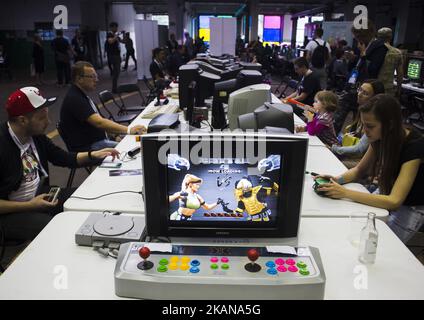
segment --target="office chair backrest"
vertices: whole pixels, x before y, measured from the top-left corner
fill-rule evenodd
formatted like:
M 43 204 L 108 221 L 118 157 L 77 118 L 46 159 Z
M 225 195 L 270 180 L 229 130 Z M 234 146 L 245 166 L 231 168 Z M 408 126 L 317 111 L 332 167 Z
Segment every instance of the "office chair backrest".
M 105 90 L 99 93 L 99 98 L 103 106 L 110 101 L 115 101 L 113 94 L 109 91 L 107 90 Z
M 123 99 L 122 94 L 127 93 L 139 92 L 138 93 L 142 101 L 142 104 L 145 105 L 145 100 L 138 85 L 136 84 L 123 84 L 118 86 L 117 90 L 122 106 L 126 107 Z
M 107 107 L 106 105 L 111 101 L 119 108 L 117 109 L 121 110 L 121 108 L 116 101 L 113 95 L 110 91 L 106 90 L 104 90 L 98 94 L 100 100 L 103 106 L 103 107 L 109 115 L 109 119 L 115 121 L 115 120 L 112 113 Z
M 118 93 L 119 94 L 126 93 L 139 92 L 140 90 L 137 84 L 121 84 L 123 85 L 119 85 L 117 89 Z

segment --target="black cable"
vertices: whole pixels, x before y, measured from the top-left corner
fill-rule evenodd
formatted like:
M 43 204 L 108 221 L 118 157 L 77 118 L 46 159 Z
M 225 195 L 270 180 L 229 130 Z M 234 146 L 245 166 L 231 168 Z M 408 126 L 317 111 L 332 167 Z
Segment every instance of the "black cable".
M 72 196 L 70 198 L 85 200 L 94 200 L 107 196 L 115 194 L 126 193 L 134 193 L 142 195 L 142 196 L 144 200 L 144 196 L 142 192 L 130 191 L 117 191 L 119 192 L 114 192 L 106 194 L 91 198 L 86 198 L 82 197 Z
M 210 126 L 208 127 L 212 130 L 210 131 L 214 131 L 214 128 L 213 128 L 208 120 L 202 120 L 201 123 L 205 122 Z

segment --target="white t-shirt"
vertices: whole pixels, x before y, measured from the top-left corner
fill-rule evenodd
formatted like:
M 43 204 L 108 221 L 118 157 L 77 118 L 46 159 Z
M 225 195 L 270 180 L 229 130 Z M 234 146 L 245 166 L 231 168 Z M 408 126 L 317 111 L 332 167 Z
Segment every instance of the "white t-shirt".
M 312 57 L 313 52 L 318 46 L 316 42 L 318 42 L 321 46 L 324 45 L 325 40 L 318 38 L 317 39 L 309 41 L 306 47 L 305 46 L 305 50 L 309 51 Z M 330 46 L 328 42 L 326 42 L 326 48 L 327 46 L 329 54 L 331 54 L 331 50 Z
M 40 182 L 40 170 L 45 177 L 47 174 L 40 164 L 39 157 L 32 137 L 27 143 L 23 144 L 21 143 L 9 125 L 9 132 L 13 140 L 20 150 L 21 157 L 23 168 L 23 177 L 19 189 L 11 192 L 9 196 L 9 200 L 12 201 L 24 202 L 29 201 L 36 196 L 37 190 L 39 186 Z

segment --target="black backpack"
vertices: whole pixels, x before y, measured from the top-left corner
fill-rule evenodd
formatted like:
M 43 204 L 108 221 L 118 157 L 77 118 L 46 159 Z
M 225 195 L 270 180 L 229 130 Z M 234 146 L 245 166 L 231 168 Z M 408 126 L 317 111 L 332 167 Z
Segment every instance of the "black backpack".
M 323 68 L 329 56 L 329 52 L 325 41 L 321 46 L 315 39 L 314 41 L 317 45 L 317 46 L 313 52 L 311 59 L 312 66 L 319 69 Z

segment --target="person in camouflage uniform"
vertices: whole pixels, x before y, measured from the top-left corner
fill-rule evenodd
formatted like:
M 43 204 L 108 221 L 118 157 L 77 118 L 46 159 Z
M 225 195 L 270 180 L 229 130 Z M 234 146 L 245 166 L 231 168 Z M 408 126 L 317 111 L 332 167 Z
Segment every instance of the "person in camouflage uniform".
M 400 95 L 401 88 L 403 76 L 402 59 L 402 54 L 400 50 L 390 45 L 390 42 L 392 38 L 392 30 L 386 27 L 378 30 L 377 37 L 383 41 L 388 50 L 385 57 L 384 63 L 379 72 L 378 79 L 384 84 L 385 92 L 390 95 L 399 97 Z M 397 79 L 396 78 L 397 84 L 395 89 L 394 82 L 394 72 L 396 69 Z

